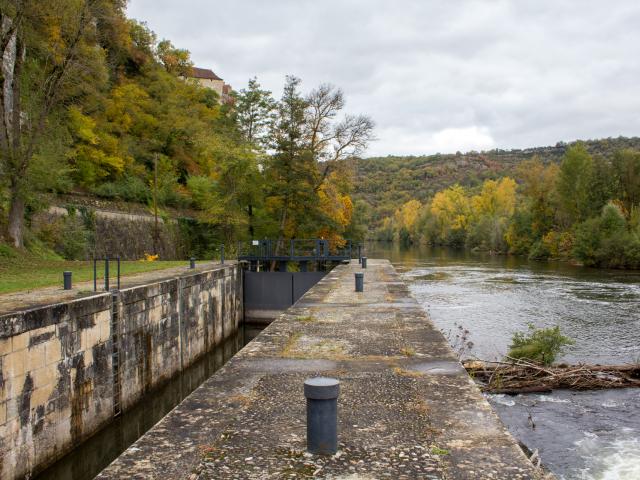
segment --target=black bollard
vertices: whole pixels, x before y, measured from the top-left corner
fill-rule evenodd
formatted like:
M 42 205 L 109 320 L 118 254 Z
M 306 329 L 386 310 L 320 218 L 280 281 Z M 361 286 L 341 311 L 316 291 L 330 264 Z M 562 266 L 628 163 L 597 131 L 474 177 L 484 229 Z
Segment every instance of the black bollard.
M 221 252 L 220 259 L 221 259 L 220 263 L 223 264 L 225 263 L 225 248 L 223 243 L 221 246 Z
M 362 258 L 361 265 L 362 263 L 362 268 L 367 268 L 367 258 L 368 257 L 364 256 Z
M 358 292 L 363 292 L 364 284 L 364 273 L 360 272 L 356 272 L 355 275 L 355 291 Z
M 190 260 L 190 269 L 195 269 L 196 264 L 196 260 L 195 257 L 191 257 Z
M 307 400 L 307 449 L 311 454 L 332 455 L 336 453 L 338 444 L 337 437 L 337 400 L 339 393 L 339 380 L 323 377 L 315 377 L 304 381 L 304 394 Z
M 72 288 L 72 272 L 70 271 L 64 271 L 63 274 L 63 280 L 64 290 L 71 290 Z

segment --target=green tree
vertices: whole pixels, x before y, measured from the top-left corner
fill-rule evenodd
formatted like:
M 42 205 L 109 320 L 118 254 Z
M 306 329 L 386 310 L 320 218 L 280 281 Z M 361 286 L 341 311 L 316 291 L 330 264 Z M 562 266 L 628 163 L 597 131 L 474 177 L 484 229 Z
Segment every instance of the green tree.
M 560 167 L 557 184 L 557 190 L 561 209 L 563 224 L 567 226 L 583 220 L 587 218 L 591 212 L 590 203 L 590 193 L 589 189 L 592 176 L 593 164 L 593 159 L 582 143 L 578 143 L 567 150 Z
M 246 142 L 258 149 L 263 149 L 267 146 L 269 130 L 274 118 L 275 102 L 271 95 L 270 91 L 262 89 L 255 77 L 249 80 L 247 88 L 241 89 L 236 98 L 235 111 L 240 129 Z
M 623 201 L 626 211 L 629 212 L 635 207 L 640 206 L 640 151 L 628 149 L 623 149 L 615 153 L 613 160 L 613 173 L 615 180 L 617 198 Z

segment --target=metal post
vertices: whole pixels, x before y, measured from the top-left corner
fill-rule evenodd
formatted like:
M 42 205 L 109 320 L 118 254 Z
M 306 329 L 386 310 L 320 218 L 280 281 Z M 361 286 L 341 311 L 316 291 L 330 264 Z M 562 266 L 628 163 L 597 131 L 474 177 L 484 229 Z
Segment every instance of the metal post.
M 223 264 L 225 263 L 225 247 L 223 243 L 221 246 L 220 263 Z
M 117 289 L 120 290 L 120 278 L 121 270 L 120 257 L 118 254 L 117 259 Z
M 362 262 L 362 246 L 360 245 L 358 245 L 358 263 L 361 264 Z
M 364 273 L 360 272 L 356 272 L 355 275 L 355 291 L 358 292 L 363 292 L 364 286 Z
M 97 290 L 97 260 L 94 256 L 93 263 L 93 274 L 94 292 L 98 291 Z
M 191 269 L 195 269 L 195 264 L 196 260 L 195 257 L 191 257 L 190 260 L 190 264 L 189 268 Z
M 367 267 L 367 258 L 368 257 L 364 256 L 362 258 L 362 268 L 366 269 Z
M 336 454 L 338 445 L 337 436 L 337 399 L 339 395 L 339 382 L 336 378 L 316 377 L 304 381 L 304 393 L 307 405 L 307 449 L 311 454 L 330 455 Z
M 71 290 L 72 288 L 72 272 L 70 271 L 64 271 L 63 274 L 63 286 L 64 290 Z
M 105 286 L 105 291 L 109 291 L 109 257 L 108 255 L 105 259 L 105 280 L 104 278 Z

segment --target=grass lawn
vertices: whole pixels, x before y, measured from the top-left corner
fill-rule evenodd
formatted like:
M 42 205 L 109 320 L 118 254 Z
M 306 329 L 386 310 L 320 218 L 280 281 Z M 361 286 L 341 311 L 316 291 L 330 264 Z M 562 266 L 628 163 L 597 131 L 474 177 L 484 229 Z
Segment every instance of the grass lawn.
M 58 285 L 62 288 L 63 278 L 63 271 L 73 271 L 73 284 L 80 282 L 93 280 L 93 261 L 78 261 L 50 260 L 21 255 L 13 258 L 0 257 L 0 293 L 6 293 Z M 137 273 L 188 265 L 188 261 L 158 261 L 152 262 L 130 261 L 121 261 L 121 276 Z M 116 282 L 116 261 L 110 265 L 110 281 L 114 286 Z M 98 278 L 104 278 L 104 262 L 99 262 L 97 268 Z

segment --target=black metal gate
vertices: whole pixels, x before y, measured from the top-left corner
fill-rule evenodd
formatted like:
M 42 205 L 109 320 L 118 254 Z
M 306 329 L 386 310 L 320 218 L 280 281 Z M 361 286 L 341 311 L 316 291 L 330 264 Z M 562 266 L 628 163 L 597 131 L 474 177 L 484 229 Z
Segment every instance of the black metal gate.
M 323 271 L 313 272 L 256 272 L 245 270 L 243 279 L 244 303 L 245 318 L 260 318 L 262 312 L 262 318 L 274 318 L 277 312 L 285 310 L 291 306 L 328 273 Z

